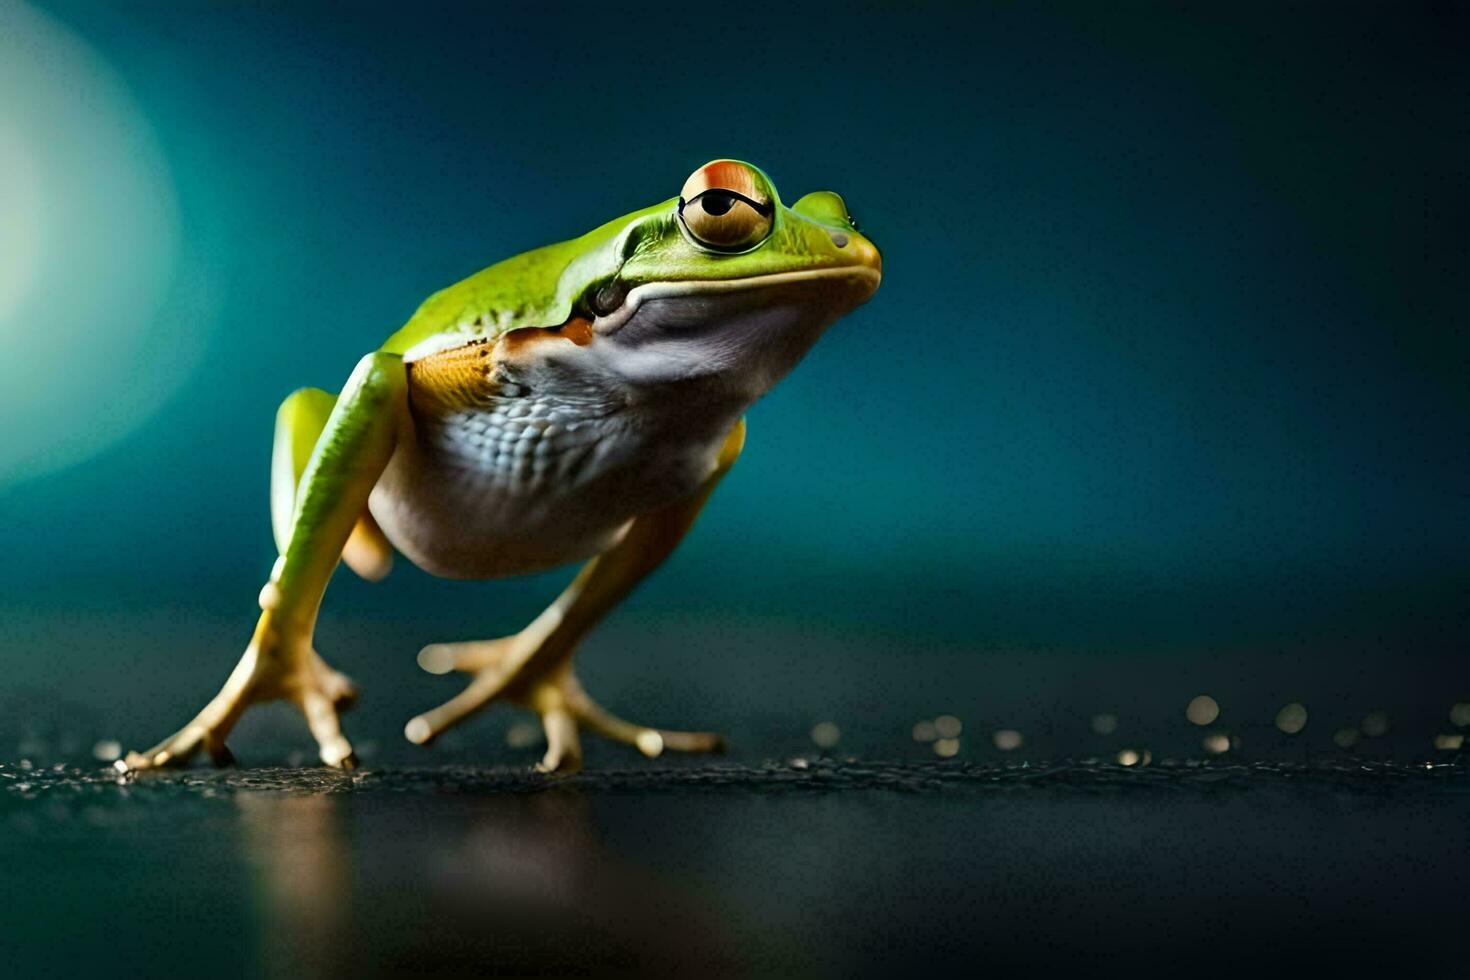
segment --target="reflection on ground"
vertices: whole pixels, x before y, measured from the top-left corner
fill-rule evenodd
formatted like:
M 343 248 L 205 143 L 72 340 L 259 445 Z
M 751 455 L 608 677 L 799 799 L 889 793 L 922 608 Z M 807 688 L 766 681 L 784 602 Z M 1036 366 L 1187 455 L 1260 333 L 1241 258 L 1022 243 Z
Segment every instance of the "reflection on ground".
M 24 975 L 128 971 L 140 974 L 297 976 L 626 974 L 864 976 L 923 968 L 1050 971 L 1074 963 L 1188 965 L 1205 943 L 1231 969 L 1263 969 L 1286 943 L 1320 966 L 1428 973 L 1459 958 L 1457 921 L 1470 854 L 1462 830 L 1470 808 L 1470 768 L 1461 763 L 1398 765 L 1341 759 L 1309 765 L 1182 762 L 1137 768 L 1091 761 L 1052 765 L 886 764 L 821 760 L 603 770 L 563 780 L 517 770 L 460 768 L 339 772 L 317 769 L 197 770 L 132 778 L 98 767 L 0 765 L 0 878 L 6 959 Z

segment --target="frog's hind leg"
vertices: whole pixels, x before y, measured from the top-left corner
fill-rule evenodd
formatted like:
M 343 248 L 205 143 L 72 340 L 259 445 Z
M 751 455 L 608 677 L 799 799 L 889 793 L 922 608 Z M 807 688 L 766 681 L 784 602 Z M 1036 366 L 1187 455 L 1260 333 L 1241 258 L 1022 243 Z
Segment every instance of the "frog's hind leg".
M 275 528 L 282 538 L 282 554 L 260 596 L 261 615 L 246 651 L 217 696 L 183 728 L 148 751 L 128 754 L 125 766 L 138 769 L 183 763 L 203 748 L 220 764 L 231 760 L 224 740 L 249 705 L 276 698 L 293 702 L 303 713 L 326 765 L 352 766 L 352 748 L 340 728 L 338 713 L 355 698 L 355 689 L 345 676 L 328 666 L 314 650 L 312 640 L 321 598 L 346 544 L 365 513 L 367 498 L 400 439 L 412 436 L 407 408 L 405 370 L 399 357 L 380 353 L 365 357 L 318 425 L 311 412 L 327 393 L 300 393 L 287 400 L 278 419 L 275 483 L 279 478 L 283 438 L 294 438 L 315 428 L 315 438 L 303 464 L 284 536 L 279 518 Z M 297 457 L 285 454 L 292 466 Z
M 549 746 L 540 767 L 547 771 L 576 769 L 581 763 L 580 726 L 634 746 L 651 758 L 666 750 L 704 752 L 723 750 L 725 740 L 715 733 L 671 731 L 624 721 L 600 706 L 585 693 L 571 668 L 571 658 L 580 639 L 642 580 L 668 557 L 691 526 L 720 478 L 730 469 L 744 444 L 744 421 L 731 430 L 718 454 L 713 473 L 691 499 L 636 519 L 618 544 L 586 565 L 553 604 L 517 635 L 494 640 L 430 645 L 420 653 L 419 664 L 431 673 L 463 672 L 473 675 L 470 684 L 459 695 L 437 708 L 413 718 L 404 729 L 407 739 L 423 745 L 494 699 L 503 698 L 536 711 L 541 717 Z
M 278 408 L 273 449 L 270 492 L 273 533 L 279 553 L 284 554 L 291 537 L 300 485 L 313 451 L 339 397 L 319 388 L 302 388 L 288 396 Z M 369 581 L 380 581 L 392 568 L 393 550 L 371 513 L 364 506 L 342 551 L 342 560 L 359 576 Z

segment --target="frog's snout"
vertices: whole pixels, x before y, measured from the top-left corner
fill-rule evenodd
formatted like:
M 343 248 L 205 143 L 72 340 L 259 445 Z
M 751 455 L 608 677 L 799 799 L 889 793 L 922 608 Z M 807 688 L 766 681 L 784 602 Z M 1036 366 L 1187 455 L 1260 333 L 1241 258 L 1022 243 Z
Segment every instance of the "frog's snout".
M 860 274 L 860 278 L 867 284 L 867 293 L 860 302 L 866 301 L 877 290 L 882 278 L 882 259 L 877 247 L 861 233 L 840 229 L 828 229 L 827 234 L 842 266 Z
M 874 291 L 881 279 L 882 269 L 881 255 L 873 242 L 860 232 L 843 198 L 833 191 L 815 191 L 804 196 L 791 205 L 791 211 L 812 223 L 813 227 L 807 235 L 823 234 L 829 240 L 833 251 L 828 253 L 839 265 L 867 270 Z M 807 240 L 815 245 L 816 239 L 810 236 Z
M 882 275 L 882 263 L 881 254 L 873 243 L 861 234 L 836 231 L 832 233 L 833 244 L 844 251 L 854 263 L 872 271 L 874 275 L 874 289 L 876 289 Z

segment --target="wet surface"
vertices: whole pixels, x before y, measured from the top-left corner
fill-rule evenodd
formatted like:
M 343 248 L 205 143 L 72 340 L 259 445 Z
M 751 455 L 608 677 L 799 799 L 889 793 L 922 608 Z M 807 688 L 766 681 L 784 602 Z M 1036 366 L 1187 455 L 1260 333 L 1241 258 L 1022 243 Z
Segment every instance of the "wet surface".
M 1279 790 L 1287 787 L 1367 794 L 1440 793 L 1470 797 L 1470 767 L 1461 762 L 1392 763 L 1347 757 L 1305 764 L 1262 762 L 1235 764 L 1197 760 L 1166 760 L 1148 767 L 1127 766 L 1091 759 L 1053 763 L 1001 765 L 960 762 L 898 763 L 795 757 L 754 766 L 688 761 L 682 764 L 547 775 L 522 768 L 458 766 L 423 768 L 338 770 L 312 767 L 202 768 L 133 772 L 121 767 L 37 766 L 29 762 L 0 767 L 3 788 L 29 801 L 88 799 L 102 793 L 110 801 L 149 801 L 196 797 L 207 799 L 250 792 L 319 795 L 362 793 L 481 794 L 653 793 L 704 790 L 758 793 L 876 790 L 916 793 L 966 789 L 1100 793 L 1159 791 L 1202 793 Z
M 309 767 L 313 745 L 298 712 L 279 702 L 251 709 L 229 741 L 242 766 L 122 777 L 106 764 L 119 753 L 148 746 L 188 718 L 233 666 L 241 616 L 191 607 L 0 614 L 0 648 L 8 667 L 0 708 L 0 975 L 285 976 L 467 975 L 905 976 L 917 973 L 1056 975 L 1279 973 L 1411 976 L 1462 973 L 1462 922 L 1470 897 L 1470 770 L 1462 750 L 1470 727 L 1470 674 L 1460 649 L 1345 648 L 1329 657 L 1277 649 L 1114 654 L 949 645 L 874 631 L 701 619 L 614 622 L 590 639 L 578 663 L 585 685 L 610 708 L 638 721 L 727 733 L 729 756 L 641 758 L 632 748 L 588 737 L 586 773 L 554 780 L 528 771 L 543 750 L 535 717 L 499 704 L 423 749 L 403 740 L 404 721 L 459 690 L 461 679 L 424 676 L 410 656 L 426 639 L 495 635 L 476 592 L 474 602 L 370 619 L 333 614 L 319 645 L 360 683 L 364 697 L 346 723 L 366 767 L 351 774 Z
M 658 761 L 553 779 L 510 768 L 192 770 L 130 777 L 102 767 L 8 763 L 0 771 L 0 866 L 4 866 L 5 956 L 24 976 L 78 971 L 354 976 L 399 973 L 542 975 L 613 971 L 642 974 L 863 976 L 931 969 L 1081 969 L 1104 974 L 1145 964 L 1202 974 L 1243 968 L 1382 969 L 1403 976 L 1441 974 L 1464 959 L 1458 929 L 1469 900 L 1470 767 L 1461 762 L 1400 764 L 1345 758 L 1307 764 L 1164 761 L 1138 769 L 1092 761 L 1044 765 L 851 762 L 809 757 L 755 764 Z

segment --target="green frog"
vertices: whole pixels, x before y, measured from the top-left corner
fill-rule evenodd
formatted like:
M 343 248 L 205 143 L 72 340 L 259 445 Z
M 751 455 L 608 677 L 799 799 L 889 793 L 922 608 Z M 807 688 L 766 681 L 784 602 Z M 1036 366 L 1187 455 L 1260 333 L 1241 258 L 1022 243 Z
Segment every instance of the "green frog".
M 405 736 L 421 746 L 497 698 L 539 713 L 547 739 L 541 770 L 568 771 L 580 766 L 582 728 L 633 745 L 649 758 L 667 751 L 716 751 L 724 741 L 715 733 L 666 730 L 620 719 L 588 697 L 571 666 L 580 639 L 675 549 L 745 444 L 744 412 L 795 365 L 832 322 L 872 297 L 881 279 L 881 257 L 835 192 L 812 192 L 786 207 L 766 173 L 744 162 L 722 158 L 694 170 L 677 197 L 616 219 L 578 238 L 509 258 L 429 297 L 402 328 L 358 362 L 339 394 L 309 387 L 290 394 L 277 413 L 271 475 L 271 515 L 279 557 L 259 596 L 261 614 L 245 652 L 221 690 L 184 728 L 144 753 L 131 752 L 120 765 L 135 770 L 185 763 L 202 749 L 219 765 L 233 760 L 225 739 L 248 706 L 282 698 L 301 709 L 325 765 L 350 768 L 356 759 L 338 717 L 356 699 L 356 686 L 317 653 L 312 639 L 322 597 L 339 561 L 367 580 L 382 579 L 397 553 L 436 576 L 478 579 L 524 574 L 585 560 L 572 582 L 541 615 L 512 637 L 427 645 L 418 660 L 431 673 L 463 672 L 470 679 L 461 694 L 407 722 Z

